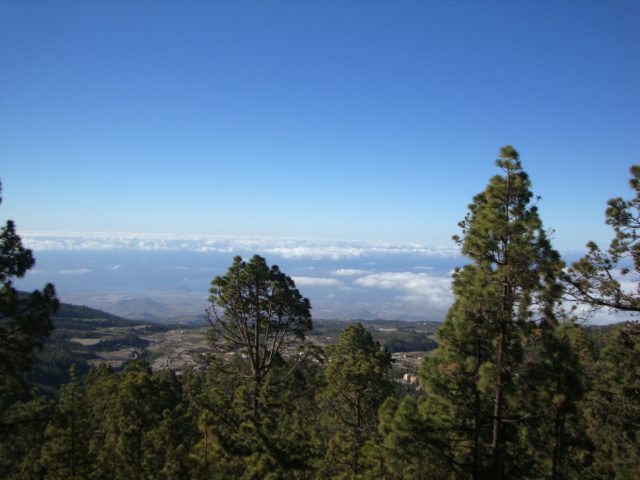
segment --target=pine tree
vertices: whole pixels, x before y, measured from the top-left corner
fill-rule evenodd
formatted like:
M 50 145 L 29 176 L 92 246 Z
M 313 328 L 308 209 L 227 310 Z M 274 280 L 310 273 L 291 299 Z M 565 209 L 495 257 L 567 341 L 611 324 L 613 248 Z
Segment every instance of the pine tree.
M 309 301 L 300 294 L 293 281 L 275 266 L 269 267 L 264 259 L 256 254 L 247 262 L 236 256 L 226 275 L 213 278 L 207 317 L 211 325 L 210 336 L 212 348 L 220 355 L 210 361 L 202 394 L 198 396 L 199 425 L 201 437 L 194 450 L 193 457 L 200 469 L 221 476 L 244 478 L 293 478 L 294 473 L 308 470 L 310 439 L 305 432 L 307 412 L 301 412 L 308 407 L 313 394 L 299 385 L 306 385 L 302 369 L 312 348 L 304 342 L 306 333 L 312 326 Z
M 113 447 L 117 421 L 116 400 L 119 380 L 119 376 L 108 366 L 103 363 L 98 366 L 91 368 L 84 379 L 84 383 L 89 404 L 91 429 L 93 433 L 89 445 L 89 454 L 95 461 L 89 478 L 96 480 L 109 479 L 114 478 L 117 460 Z
M 424 408 L 425 404 L 417 398 L 408 396 L 399 400 L 390 396 L 379 409 L 379 432 L 383 440 L 376 453 L 382 459 L 381 463 L 380 474 L 370 478 L 387 478 L 412 480 L 445 479 L 450 478 L 453 470 L 448 462 L 444 458 L 438 444 L 439 432 L 429 420 Z
M 24 477 L 31 476 L 36 465 L 41 443 L 33 440 L 41 440 L 46 422 L 47 402 L 28 393 L 23 375 L 31 369 L 37 350 L 41 349 L 44 341 L 54 328 L 50 316 L 59 308 L 53 285 L 47 284 L 41 291 L 37 290 L 30 293 L 18 292 L 13 285 L 14 279 L 23 277 L 36 264 L 32 252 L 23 246 L 13 221 L 9 220 L 0 230 L 0 477 L 9 472 L 6 477 L 17 476 L 16 471 L 24 471 Z
M 45 431 L 45 443 L 42 450 L 40 462 L 48 477 L 55 478 L 86 479 L 89 475 L 93 462 L 89 453 L 89 446 L 92 434 L 89 414 L 88 401 L 84 387 L 77 376 L 77 369 L 73 365 L 70 369 L 70 382 L 61 388 L 60 397 L 52 417 Z
M 594 463 L 589 470 L 594 478 L 638 478 L 640 474 L 640 354 L 640 325 L 636 320 L 613 328 L 609 334 L 594 371 L 593 389 L 588 399 L 588 408 L 591 438 L 595 446 Z M 631 177 L 629 184 L 636 196 L 628 200 L 618 197 L 609 200 L 605 215 L 606 223 L 612 227 L 615 235 L 607 250 L 603 251 L 593 242 L 587 243 L 588 253 L 583 258 L 572 264 L 565 277 L 568 295 L 571 299 L 595 309 L 604 308 L 635 316 L 640 310 L 640 221 L 640 165 L 633 165 L 630 169 Z M 624 282 L 633 284 L 633 288 L 623 287 Z
M 95 462 L 89 477 L 95 479 L 113 479 L 132 480 L 141 478 L 176 479 L 191 477 L 189 453 L 196 440 L 197 433 L 195 420 L 190 414 L 181 381 L 175 373 L 170 371 L 152 372 L 148 363 L 141 361 L 135 361 L 127 364 L 121 373 L 115 373 L 105 366 L 92 369 L 86 377 L 87 395 L 90 399 L 90 415 L 92 431 L 89 454 Z
M 442 454 L 460 474 L 478 478 L 489 477 L 497 479 L 518 474 L 518 428 L 533 414 L 524 407 L 520 397 L 525 394 L 517 382 L 525 368 L 525 352 L 536 336 L 554 328 L 556 324 L 555 312 L 561 293 L 561 286 L 558 280 L 563 264 L 557 252 L 552 249 L 534 203 L 528 176 L 523 170 L 514 147 L 504 146 L 496 163 L 503 173 L 492 178 L 484 191 L 475 196 L 469 207 L 469 213 L 460 224 L 464 236 L 455 238 L 470 263 L 457 271 L 454 277 L 455 302 L 438 334 L 439 346 L 436 357 L 425 362 L 423 377 L 428 403 L 432 405 L 449 437 Z
M 276 265 L 269 267 L 264 258 L 256 255 L 247 262 L 237 255 L 226 275 L 214 277 L 209 300 L 211 305 L 207 311 L 207 317 L 211 326 L 212 346 L 223 352 L 236 352 L 246 355 L 249 361 L 250 379 L 252 386 L 252 407 L 254 419 L 259 420 L 263 388 L 267 386 L 274 371 L 272 367 L 280 361 L 285 349 L 290 349 L 305 338 L 305 333 L 312 328 L 310 302 L 300 294 L 291 278 L 282 273 Z
M 492 413 L 492 399 L 481 383 L 481 371 L 493 362 L 495 353 L 494 345 L 498 330 L 492 319 L 496 311 L 495 301 L 496 289 L 487 284 L 483 275 L 478 274 L 478 266 L 469 265 L 454 273 L 453 290 L 456 300 L 442 325 L 435 333 L 439 346 L 434 356 L 426 357 L 421 367 L 421 381 L 425 394 L 423 401 L 427 416 L 424 422 L 432 424 L 430 445 L 437 462 L 447 465 L 450 471 L 462 477 L 470 475 L 474 478 L 481 478 L 490 460 L 490 429 Z
M 250 416 L 250 409 L 242 395 L 242 381 L 240 377 L 231 373 L 223 362 L 212 357 L 203 373 L 190 375 L 189 391 L 192 414 L 197 419 L 198 438 L 191 450 L 192 473 L 198 478 L 211 478 L 215 479 L 232 478 L 241 478 L 244 471 L 244 459 L 250 454 L 251 449 L 245 436 L 247 432 L 241 426 L 252 423 L 246 421 Z
M 192 445 L 196 442 L 197 434 L 196 421 L 190 414 L 181 379 L 173 370 L 163 370 L 153 373 L 152 379 L 156 393 L 152 402 L 155 406 L 157 420 L 152 425 L 148 425 L 145 441 L 145 469 L 154 478 L 162 480 L 191 479 L 189 455 Z
M 53 402 L 40 396 L 36 396 L 28 401 L 16 402 L 5 412 L 8 422 L 11 426 L 10 430 L 3 432 L 2 439 L 0 443 L 0 478 L 7 479 L 23 479 L 41 478 L 44 471 L 40 465 L 39 460 L 44 439 L 45 428 L 54 408 Z
M 392 394 L 393 388 L 391 377 L 391 354 L 378 344 L 359 322 L 345 328 L 336 344 L 327 348 L 327 363 L 324 371 L 325 385 L 318 398 L 323 412 L 323 424 L 327 434 L 327 449 L 321 470 L 321 478 L 360 478 L 365 469 L 363 463 L 363 447 L 377 433 L 378 419 L 378 410 L 386 398 Z
M 640 273 L 640 165 L 633 165 L 630 170 L 632 178 L 628 181 L 636 196 L 628 201 L 618 197 L 609 200 L 605 215 L 607 224 L 613 228 L 615 235 L 607 251 L 602 251 L 594 241 L 587 244 L 588 252 L 583 258 L 572 264 L 565 278 L 568 286 L 567 291 L 570 297 L 594 308 L 608 308 L 625 312 L 640 312 L 640 284 L 637 280 Z M 634 291 L 623 288 L 621 284 L 624 280 L 636 283 Z
M 640 477 L 640 322 L 628 322 L 611 328 L 596 367 L 593 390 L 588 400 L 589 427 L 591 439 L 596 445 L 594 463 L 588 471 L 589 478 L 610 478 L 620 480 L 632 480 Z
M 20 237 L 16 232 L 14 221 L 8 220 L 5 226 L 0 229 L 0 442 L 4 431 L 12 428 L 3 417 L 3 413 L 9 405 L 25 393 L 24 384 L 21 375 L 30 370 L 35 357 L 35 352 L 42 347 L 43 342 L 51 333 L 53 327 L 50 316 L 59 308 L 53 285 L 47 284 L 41 292 L 37 290 L 27 294 L 19 292 L 13 287 L 13 279 L 23 277 L 36 264 L 31 250 L 24 248 Z
M 592 354 L 582 326 L 566 321 L 541 335 L 528 352 L 527 368 L 518 380 L 520 387 L 527 393 L 521 399 L 523 409 L 534 413 L 520 430 L 521 442 L 519 454 L 527 478 L 541 478 L 560 479 L 583 478 L 585 468 L 590 464 L 593 447 L 587 433 L 587 419 L 585 413 L 585 399 L 591 384 L 590 373 L 593 367 Z

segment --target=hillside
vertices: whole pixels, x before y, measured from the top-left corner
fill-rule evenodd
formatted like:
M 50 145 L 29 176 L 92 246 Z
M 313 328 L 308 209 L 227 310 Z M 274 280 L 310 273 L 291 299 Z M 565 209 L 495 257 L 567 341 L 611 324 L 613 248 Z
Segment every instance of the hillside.
M 130 321 L 104 311 L 82 305 L 77 305 L 65 303 L 60 303 L 60 306 L 54 317 L 56 319 L 93 319 L 95 320 L 99 319 L 112 321 L 118 323 L 125 323 Z
M 131 360 L 142 358 L 150 362 L 154 370 L 168 368 L 177 370 L 196 363 L 198 355 L 209 351 L 206 338 L 208 328 L 201 326 L 169 325 L 126 319 L 98 309 L 63 302 L 53 319 L 55 329 L 39 354 L 33 369 L 27 377 L 30 384 L 51 395 L 56 395 L 58 386 L 68 381 L 68 369 L 74 363 L 81 375 L 87 372 L 91 366 L 102 364 L 118 369 Z M 425 352 L 432 350 L 437 346 L 432 337 L 438 322 L 422 322 L 371 320 L 361 320 L 374 339 L 387 347 L 394 355 L 398 374 L 417 371 L 417 362 Z M 314 321 L 314 328 L 309 334 L 309 340 L 323 348 L 335 342 L 344 328 L 352 322 L 342 320 L 318 319 Z
M 137 357 L 151 343 L 142 336 L 164 331 L 165 327 L 122 318 L 104 311 L 84 306 L 62 303 L 52 318 L 54 329 L 50 337 L 45 341 L 43 350 L 39 352 L 33 369 L 26 377 L 28 382 L 46 393 L 54 394 L 59 385 L 68 381 L 68 369 L 74 363 L 81 374 L 88 372 L 90 366 L 100 363 L 107 363 L 117 368 L 126 361 Z M 121 361 L 112 362 L 114 356 Z

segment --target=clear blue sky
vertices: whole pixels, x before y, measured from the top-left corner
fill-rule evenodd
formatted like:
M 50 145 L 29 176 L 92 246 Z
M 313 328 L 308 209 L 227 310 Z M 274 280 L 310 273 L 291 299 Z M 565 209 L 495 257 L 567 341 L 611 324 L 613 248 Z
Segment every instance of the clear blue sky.
M 640 1 L 329 1 L 307 2 L 12 1 L 0 0 L 0 177 L 4 185 L 0 218 L 14 218 L 21 230 L 250 234 L 447 244 L 473 195 L 482 189 L 496 170 L 493 163 L 500 145 L 511 143 L 520 151 L 525 169 L 530 173 L 546 227 L 555 229 L 559 249 L 577 249 L 588 240 L 609 241 L 602 214 L 608 197 L 627 194 L 628 166 L 640 160 Z

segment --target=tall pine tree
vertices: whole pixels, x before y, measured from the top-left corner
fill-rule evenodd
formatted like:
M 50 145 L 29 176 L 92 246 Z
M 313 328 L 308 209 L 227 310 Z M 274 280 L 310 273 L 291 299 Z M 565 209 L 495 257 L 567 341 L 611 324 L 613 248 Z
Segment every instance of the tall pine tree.
M 460 224 L 463 236 L 455 238 L 470 263 L 454 274 L 455 302 L 438 334 L 440 345 L 436 356 L 426 361 L 422 372 L 428 401 L 435 415 L 439 415 L 442 426 L 442 454 L 463 477 L 500 479 L 518 475 L 518 428 L 533 415 L 522 400 L 523 392 L 520 379 L 526 367 L 526 353 L 529 345 L 556 325 L 555 310 L 561 294 L 561 285 L 558 280 L 563 264 L 558 254 L 551 246 L 537 211 L 528 175 L 523 170 L 514 147 L 504 146 L 496 163 L 503 173 L 493 177 L 485 190 L 474 197 L 466 217 Z

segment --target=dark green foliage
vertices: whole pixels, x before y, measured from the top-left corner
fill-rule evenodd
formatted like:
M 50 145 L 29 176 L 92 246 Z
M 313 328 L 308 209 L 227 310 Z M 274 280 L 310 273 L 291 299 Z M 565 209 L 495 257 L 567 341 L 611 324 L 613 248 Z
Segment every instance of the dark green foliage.
M 484 279 L 476 274 L 476 267 L 469 266 L 455 274 L 453 285 L 456 301 L 450 310 L 445 321 L 437 332 L 439 347 L 434 356 L 426 357 L 421 368 L 421 380 L 425 393 L 423 409 L 429 414 L 423 422 L 432 424 L 433 430 L 431 448 L 439 462 L 447 464 L 451 472 L 470 473 L 479 479 L 490 461 L 491 423 L 493 405 L 490 391 L 481 383 L 483 370 L 492 364 L 497 328 L 489 319 L 494 310 L 492 292 L 485 287 Z
M 437 342 L 426 335 L 414 332 L 396 332 L 386 342 L 385 346 L 391 353 L 400 352 L 423 351 L 429 351 L 435 349 L 437 346 Z
M 389 352 L 374 341 L 360 322 L 346 327 L 337 343 L 327 348 L 327 362 L 324 371 L 324 379 L 325 385 L 319 395 L 318 400 L 322 410 L 322 421 L 327 449 L 320 467 L 320 478 L 361 478 L 366 469 L 362 454 L 366 444 L 376 440 L 379 407 L 392 393 L 393 387 L 390 375 L 391 371 L 391 356 Z
M 593 360 L 589 345 L 582 327 L 566 322 L 541 335 L 535 345 L 530 349 L 527 361 L 528 365 L 519 383 L 527 395 L 522 397 L 523 407 L 529 409 L 530 415 L 523 423 L 520 432 L 520 455 L 522 475 L 531 478 L 547 476 L 554 479 L 579 477 L 591 461 L 593 445 L 588 436 L 584 403 L 590 387 L 590 377 L 593 367 Z
M 441 433 L 433 445 L 440 448 L 441 461 L 448 462 L 456 476 L 478 478 L 524 478 L 541 468 L 539 475 L 549 475 L 557 479 L 555 466 L 540 467 L 537 453 L 527 438 L 527 430 L 546 423 L 548 414 L 555 413 L 561 424 L 577 401 L 557 384 L 565 380 L 566 371 L 548 371 L 549 376 L 557 376 L 555 400 L 561 404 L 548 412 L 532 401 L 531 392 L 545 387 L 548 377 L 540 378 L 530 373 L 543 368 L 542 359 L 559 355 L 560 344 L 549 341 L 557 325 L 556 312 L 562 289 L 559 279 L 563 265 L 558 253 L 551 247 L 534 203 L 527 174 L 523 171 L 516 152 L 510 145 L 502 148 L 497 164 L 504 174 L 493 177 L 484 191 L 474 197 L 469 213 L 461 223 L 463 238 L 455 237 L 471 263 L 455 272 L 453 284 L 455 302 L 437 335 L 439 347 L 435 356 L 425 359 L 422 376 L 430 419 Z M 555 452 L 564 454 L 568 447 L 563 443 Z M 573 360 L 569 351 L 562 360 L 568 362 Z
M 92 456 L 88 450 L 93 433 L 90 421 L 88 400 L 85 389 L 78 377 L 76 369 L 72 367 L 70 371 L 70 382 L 62 387 L 59 400 L 45 431 L 45 442 L 42 449 L 40 458 L 41 472 L 52 478 L 86 479 L 91 472 Z
M 202 391 L 196 399 L 201 438 L 194 451 L 199 470 L 218 478 L 287 478 L 291 473 L 308 470 L 310 418 L 304 413 L 310 408 L 313 391 L 310 396 L 306 387 L 308 379 L 301 371 L 311 349 L 302 350 L 305 334 L 312 327 L 309 301 L 300 295 L 292 280 L 275 266 L 269 267 L 264 259 L 256 255 L 248 263 L 236 256 L 226 275 L 213 278 L 208 316 L 211 327 L 211 344 L 226 360 L 213 359 Z
M 246 428 L 253 429 L 250 420 L 250 408 L 245 406 L 249 402 L 244 398 L 246 394 L 241 377 L 234 375 L 220 362 L 214 360 L 209 364 L 205 374 L 191 377 L 189 390 L 193 414 L 197 420 L 199 438 L 192 451 L 191 455 L 195 465 L 194 469 L 201 478 L 240 478 L 244 470 L 244 459 L 251 453 L 251 446 L 248 441 Z
M 3 420 L 5 428 L 1 433 L 0 440 L 0 478 L 7 479 L 25 479 L 40 478 L 41 470 L 39 461 L 41 448 L 45 440 L 45 428 L 54 408 L 52 402 L 42 397 L 34 396 L 31 400 L 14 403 L 6 409 L 3 415 Z
M 397 479 L 425 480 L 433 478 L 444 479 L 452 477 L 456 470 L 443 454 L 444 447 L 441 441 L 443 432 L 430 420 L 431 415 L 425 403 L 419 399 L 408 397 L 399 400 L 390 397 L 382 406 L 379 412 L 380 423 L 379 430 L 383 440 L 379 454 L 384 459 L 387 477 Z
M 599 358 L 595 372 L 593 389 L 588 405 L 590 435 L 596 445 L 595 460 L 588 472 L 592 478 L 636 479 L 640 474 L 640 323 L 630 322 L 612 328 Z
M 28 385 L 50 398 L 58 398 L 60 387 L 70 381 L 69 370 L 73 365 L 80 377 L 88 373 L 90 367 L 88 361 L 91 357 L 78 349 L 78 345 L 64 340 L 49 338 L 45 343 L 43 349 L 37 355 L 32 368 L 24 377 Z M 52 336 L 56 337 L 56 331 Z
M 235 371 L 250 367 L 241 359 L 235 359 L 235 366 L 213 360 L 208 366 L 205 375 L 194 375 L 189 377 L 192 413 L 198 420 L 199 438 L 190 455 L 195 464 L 193 471 L 202 478 L 304 478 L 305 473 L 311 470 L 310 461 L 316 454 L 313 449 L 315 383 L 317 365 L 313 363 L 304 363 L 278 385 L 271 384 L 263 391 L 261 416 L 257 422 L 253 415 L 252 402 L 252 388 Z M 284 364 L 273 368 L 287 368 Z
M 9 220 L 0 230 L 0 477 L 30 478 L 36 475 L 35 467 L 43 432 L 43 419 L 48 408 L 46 401 L 33 396 L 31 400 L 23 376 L 31 369 L 36 353 L 52 330 L 51 316 L 59 306 L 53 285 L 47 284 L 42 291 L 35 290 L 31 293 L 20 293 L 12 285 L 14 278 L 21 278 L 36 264 L 31 251 L 23 247 L 20 237 L 16 233 L 14 223 Z
M 258 419 L 260 413 L 260 399 L 263 389 L 270 382 L 273 371 L 272 367 L 280 361 L 284 350 L 294 348 L 298 341 L 304 340 L 305 334 L 312 326 L 309 301 L 300 294 L 291 278 L 282 273 L 276 265 L 269 267 L 264 258 L 256 255 L 248 262 L 244 262 L 240 256 L 235 257 L 225 276 L 218 276 L 213 279 L 209 298 L 211 305 L 207 312 L 207 317 L 212 328 L 211 333 L 212 345 L 224 353 L 237 351 L 248 356 L 252 388 L 253 416 Z
M 640 328 L 637 322 L 632 322 L 608 329 L 603 346 L 602 335 L 594 335 L 598 348 L 598 359 L 593 376 L 593 390 L 588 397 L 589 430 L 590 436 L 595 445 L 594 462 L 587 472 L 594 478 L 632 479 L 640 477 L 640 356 Z M 632 313 L 640 312 L 640 286 L 638 279 L 640 268 L 640 165 L 633 165 L 630 169 L 631 177 L 629 184 L 635 194 L 634 198 L 625 200 L 620 197 L 610 199 L 605 213 L 606 223 L 613 228 L 615 235 L 607 251 L 603 251 L 593 242 L 589 242 L 587 255 L 572 265 L 565 277 L 570 298 L 594 309 L 603 308 Z M 622 282 L 634 281 L 634 289 L 623 288 Z
M 188 406 L 182 384 L 173 372 L 163 371 L 152 373 L 149 365 L 142 362 L 132 362 L 120 373 L 115 373 L 104 367 L 92 370 L 86 379 L 86 398 L 90 398 L 88 418 L 91 432 L 86 457 L 91 460 L 84 478 L 151 479 L 189 478 L 189 451 L 196 438 L 195 423 L 188 413 Z M 50 442 L 60 442 L 55 433 L 60 431 L 49 428 Z M 51 457 L 43 457 L 43 468 L 51 468 Z
M 32 252 L 22 246 L 21 240 L 15 231 L 15 226 L 12 221 L 8 221 L 0 231 L 0 423 L 3 411 L 16 396 L 24 393 L 21 374 L 29 370 L 34 360 L 36 350 L 42 347 L 43 342 L 49 335 L 52 329 L 51 316 L 57 308 L 58 304 L 53 285 L 47 284 L 41 292 L 37 290 L 29 294 L 20 293 L 12 286 L 12 278 L 22 278 L 35 263 Z

